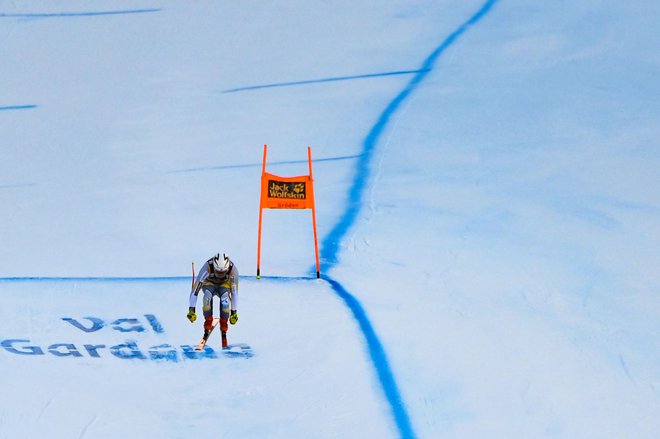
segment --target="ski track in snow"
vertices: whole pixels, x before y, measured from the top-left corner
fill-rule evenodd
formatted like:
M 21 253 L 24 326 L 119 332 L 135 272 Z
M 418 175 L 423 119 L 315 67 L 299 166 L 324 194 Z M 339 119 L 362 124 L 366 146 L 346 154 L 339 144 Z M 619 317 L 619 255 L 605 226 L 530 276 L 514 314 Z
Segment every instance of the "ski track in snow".
M 83 428 L 80 433 L 78 437 L 78 439 L 83 439 L 86 435 L 87 431 L 92 424 L 97 420 L 98 416 L 99 415 L 95 415 Z

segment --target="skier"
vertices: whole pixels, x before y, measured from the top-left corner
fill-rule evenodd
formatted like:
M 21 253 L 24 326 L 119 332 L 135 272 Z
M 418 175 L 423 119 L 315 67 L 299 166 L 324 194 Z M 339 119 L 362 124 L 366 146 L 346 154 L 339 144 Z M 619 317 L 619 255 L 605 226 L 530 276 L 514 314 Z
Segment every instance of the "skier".
M 198 295 L 201 289 L 203 294 L 204 335 L 202 341 L 204 345 L 213 327 L 213 299 L 216 295 L 220 300 L 220 328 L 222 332 L 222 348 L 227 347 L 226 333 L 228 329 L 228 322 L 234 325 L 238 322 L 237 302 L 239 273 L 233 262 L 225 255 L 217 254 L 211 258 L 201 267 L 191 290 L 189 300 L 189 309 L 187 317 L 192 324 L 197 318 L 195 310 Z

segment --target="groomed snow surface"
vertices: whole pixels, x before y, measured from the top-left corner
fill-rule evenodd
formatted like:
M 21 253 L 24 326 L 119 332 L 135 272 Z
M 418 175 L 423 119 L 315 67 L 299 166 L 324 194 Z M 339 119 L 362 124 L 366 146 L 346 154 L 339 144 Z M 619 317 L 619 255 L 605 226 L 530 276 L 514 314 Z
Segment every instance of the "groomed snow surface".
M 659 2 L 655 1 L 389 0 L 370 1 L 40 1 L 0 2 L 0 247 L 0 389 L 0 438 L 480 438 L 655 439 L 660 431 L 660 108 Z M 217 333 L 202 353 L 192 350 L 202 334 L 201 319 L 191 325 L 186 318 L 192 261 L 198 266 L 216 252 L 228 252 L 241 272 L 239 322 L 229 331 L 230 350 L 222 351 Z M 264 143 L 269 145 L 268 172 L 289 177 L 307 173 L 307 146 L 312 146 L 322 278 L 315 277 L 311 212 L 265 210 L 260 279 L 255 278 L 261 160 Z

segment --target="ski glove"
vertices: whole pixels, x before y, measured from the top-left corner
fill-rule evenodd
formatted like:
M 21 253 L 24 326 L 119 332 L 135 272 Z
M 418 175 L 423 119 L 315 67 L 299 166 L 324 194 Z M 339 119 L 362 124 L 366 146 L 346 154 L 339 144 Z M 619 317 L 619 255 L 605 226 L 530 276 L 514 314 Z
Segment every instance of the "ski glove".
M 189 311 L 187 315 L 188 320 L 192 323 L 195 322 L 196 318 L 197 318 L 194 307 L 189 307 Z
M 231 310 L 231 313 L 229 319 L 230 324 L 234 325 L 237 323 L 238 319 L 238 314 L 236 310 Z

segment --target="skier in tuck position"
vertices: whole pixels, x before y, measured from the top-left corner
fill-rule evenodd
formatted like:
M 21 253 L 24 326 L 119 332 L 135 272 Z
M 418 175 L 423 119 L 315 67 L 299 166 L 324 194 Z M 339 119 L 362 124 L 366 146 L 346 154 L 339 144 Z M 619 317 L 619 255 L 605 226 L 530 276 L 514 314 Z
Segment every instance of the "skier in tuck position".
M 222 332 L 222 348 L 227 347 L 226 333 L 228 329 L 228 322 L 234 325 L 238 322 L 237 302 L 239 273 L 233 262 L 225 255 L 217 254 L 208 260 L 200 269 L 195 281 L 192 286 L 189 299 L 189 309 L 187 317 L 192 324 L 197 318 L 195 310 L 198 295 L 201 289 L 203 296 L 204 334 L 198 349 L 203 348 L 213 327 L 213 299 L 216 295 L 220 301 L 220 328 Z

